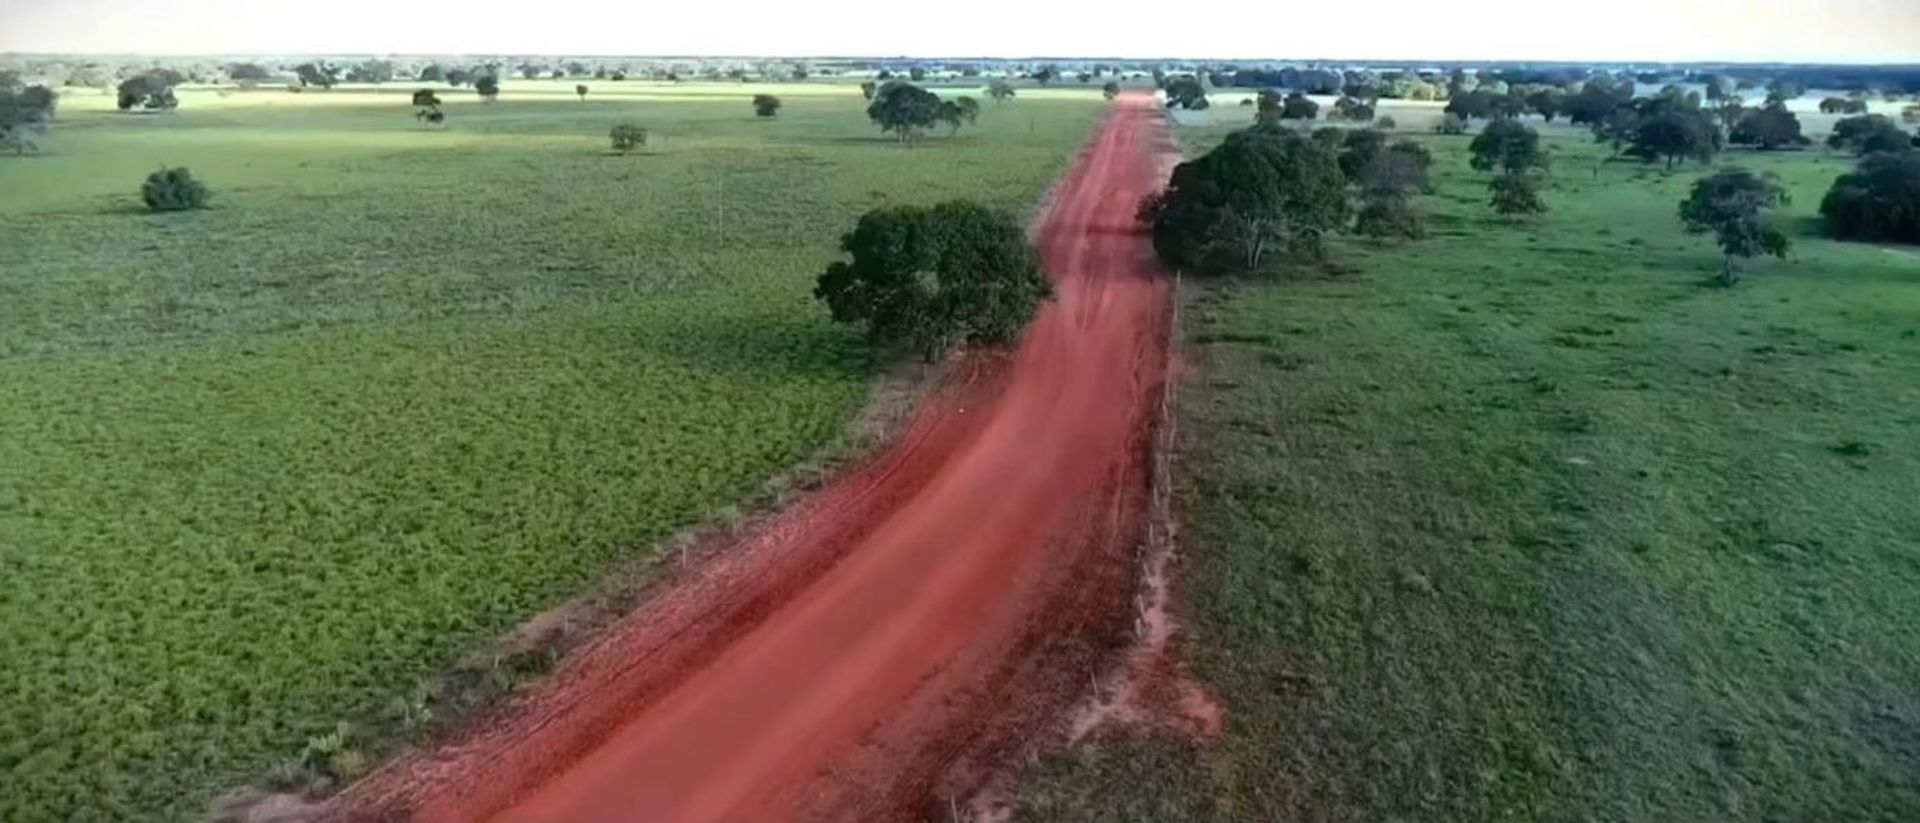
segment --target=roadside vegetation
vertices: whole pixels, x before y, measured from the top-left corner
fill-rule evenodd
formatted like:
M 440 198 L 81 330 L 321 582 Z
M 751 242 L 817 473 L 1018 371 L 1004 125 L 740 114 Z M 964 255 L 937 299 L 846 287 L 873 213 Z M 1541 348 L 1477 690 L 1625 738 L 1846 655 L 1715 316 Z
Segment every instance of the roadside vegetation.
M 1836 240 L 1908 240 L 1915 151 L 1777 150 L 1802 143 L 1788 135 L 1730 151 L 1715 136 L 1727 124 L 1780 115 L 1785 106 L 1715 123 L 1703 138 L 1686 94 L 1636 102 L 1607 91 L 1562 99 L 1582 114 L 1527 112 L 1525 124 L 1459 107 L 1381 103 L 1398 122 L 1460 123 L 1416 139 L 1432 159 L 1422 241 L 1329 234 L 1322 255 L 1280 255 L 1230 276 L 1188 280 L 1183 331 L 1196 376 L 1181 390 L 1179 495 L 1185 652 L 1226 710 L 1224 735 L 1207 743 L 1121 729 L 1041 763 L 1022 788 L 1022 820 L 1902 820 L 1920 816 L 1920 600 L 1920 510 L 1911 502 L 1920 482 L 1920 248 Z M 1193 164 L 1244 142 L 1257 114 L 1179 129 Z M 1487 177 L 1528 180 L 1541 208 L 1516 221 L 1486 197 Z
M 601 83 L 583 100 L 569 81 L 500 79 L 495 102 L 414 81 L 366 88 L 315 65 L 298 94 L 274 84 L 230 93 L 142 73 L 116 92 L 67 91 L 35 156 L 0 158 L 0 215 L 21 241 L 0 244 L 0 623 L 0 819 L 201 819 L 215 795 L 273 773 L 350 779 L 375 764 L 386 743 L 451 711 L 434 684 L 459 659 L 695 524 L 733 517 L 784 471 L 848 445 L 846 428 L 885 358 L 809 297 L 816 278 L 865 211 L 969 199 L 999 214 L 1026 214 L 1072 157 L 1105 104 L 1097 94 L 1024 89 L 1019 101 L 908 152 L 873 130 L 856 85 Z M 542 660 L 495 659 L 488 681 L 505 690 L 536 675 Z M 609 152 L 609 128 L 628 122 L 648 136 L 624 158 Z

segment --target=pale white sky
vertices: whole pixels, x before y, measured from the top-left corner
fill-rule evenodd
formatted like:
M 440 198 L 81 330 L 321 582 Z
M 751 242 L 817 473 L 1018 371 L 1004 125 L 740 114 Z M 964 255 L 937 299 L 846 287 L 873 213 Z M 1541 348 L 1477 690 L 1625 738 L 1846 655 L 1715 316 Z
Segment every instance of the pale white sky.
M 0 0 L 0 52 L 220 54 L 335 53 L 627 55 L 1077 56 L 1311 59 L 1326 58 L 1709 61 L 1920 62 L 1920 0 L 1373 0 L 1292 3 L 1281 0 L 1203 0 L 1199 2 L 1087 0 L 1017 3 L 877 2 L 873 0 L 568 0 L 564 2 L 370 0 Z

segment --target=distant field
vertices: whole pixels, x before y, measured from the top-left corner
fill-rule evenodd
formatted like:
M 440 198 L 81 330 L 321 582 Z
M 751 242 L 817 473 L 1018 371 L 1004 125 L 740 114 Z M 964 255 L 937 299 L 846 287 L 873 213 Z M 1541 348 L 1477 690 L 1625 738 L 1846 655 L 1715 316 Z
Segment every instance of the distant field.
M 675 532 L 750 497 L 774 475 L 835 445 L 868 391 L 875 360 L 854 332 L 830 326 L 809 292 L 857 214 L 873 206 L 966 196 L 1013 211 L 1030 209 L 1105 108 L 1094 92 L 1023 90 L 1017 103 L 986 106 L 978 126 L 902 149 L 867 123 L 852 86 L 616 83 L 595 80 L 584 104 L 569 81 L 507 82 L 499 103 L 482 106 L 471 90 L 442 89 L 450 121 L 445 130 L 415 124 L 407 84 L 323 92 L 185 90 L 179 111 L 155 116 L 112 113 L 107 95 L 67 93 L 45 155 L 0 160 L 0 409 L 0 819 L 196 819 L 214 795 L 289 761 L 338 722 L 383 722 L 453 660 Z M 187 165 L 215 190 L 209 212 L 146 215 L 133 192 L 159 164 Z M 611 156 L 605 133 L 620 119 L 650 127 L 656 143 L 638 156 Z M 759 91 L 786 99 L 778 119 L 753 118 L 747 99 Z
M 1719 256 L 1708 239 L 1683 235 L 1673 213 L 1697 167 L 1668 176 L 1630 163 L 1604 163 L 1586 135 L 1556 129 L 1549 214 L 1534 224 L 1505 225 L 1484 206 L 1484 177 L 1467 169 L 1466 138 L 1421 137 L 1437 153 L 1438 191 L 1425 199 L 1435 236 L 1409 245 L 1341 241 L 1330 258 L 1341 268 L 1197 286 L 1186 308 L 1188 348 L 1199 369 L 1181 398 L 1184 613 L 1196 669 L 1227 706 L 1226 736 L 1206 748 L 1164 739 L 1113 738 L 1047 762 L 1025 788 L 1026 817 L 1037 820 L 1920 820 L 1920 312 L 1920 249 L 1840 244 L 1819 237 L 1815 211 L 1828 183 L 1852 161 L 1820 152 L 1723 157 L 1782 175 L 1796 198 L 1785 216 L 1797 245 L 1792 260 L 1757 264 L 1732 291 L 1710 284 Z M 1228 123 L 1185 131 L 1195 152 L 1212 145 Z

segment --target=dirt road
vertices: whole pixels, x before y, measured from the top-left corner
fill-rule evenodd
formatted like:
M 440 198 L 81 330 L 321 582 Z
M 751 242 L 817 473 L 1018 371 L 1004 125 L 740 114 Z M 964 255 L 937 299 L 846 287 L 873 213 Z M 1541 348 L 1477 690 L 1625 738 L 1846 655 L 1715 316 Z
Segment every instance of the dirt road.
M 1124 634 L 1132 588 L 1132 555 L 1141 524 L 1152 400 L 1165 377 L 1169 291 L 1132 219 L 1137 202 L 1162 180 L 1171 145 L 1149 99 L 1125 96 L 1057 191 L 1037 240 L 1059 291 L 1012 355 L 970 357 L 924 404 L 898 443 L 767 522 L 569 660 L 548 683 L 492 723 L 443 748 L 400 760 L 341 795 L 329 811 L 334 818 L 504 821 L 898 819 L 941 813 L 978 775 L 1059 715 L 1085 688 L 1094 665 Z

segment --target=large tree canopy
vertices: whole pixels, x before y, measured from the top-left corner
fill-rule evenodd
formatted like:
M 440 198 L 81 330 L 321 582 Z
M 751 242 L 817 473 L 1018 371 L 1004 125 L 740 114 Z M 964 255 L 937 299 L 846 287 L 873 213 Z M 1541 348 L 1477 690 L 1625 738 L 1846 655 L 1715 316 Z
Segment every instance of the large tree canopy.
M 1847 117 L 1836 122 L 1826 143 L 1829 147 L 1863 154 L 1892 151 L 1905 151 L 1912 148 L 1913 137 L 1891 119 L 1883 115 L 1870 114 Z
M 36 147 L 29 135 L 42 133 L 54 115 L 57 96 L 52 90 L 40 85 L 17 88 L 9 84 L 0 84 L 0 151 L 10 150 L 19 155 Z
M 1823 199 L 1820 209 L 1834 235 L 1840 239 L 1920 243 L 1920 151 L 1870 154 L 1863 158 L 1855 170 L 1838 178 Z
M 1548 160 L 1540 145 L 1539 136 L 1535 130 L 1515 120 L 1501 119 L 1490 123 L 1470 144 L 1470 164 L 1475 170 L 1486 171 L 1497 170 L 1502 173 L 1513 174 L 1546 167 Z
M 1764 150 L 1804 146 L 1812 141 L 1803 136 L 1798 118 L 1781 103 L 1773 103 L 1756 109 L 1743 110 L 1737 123 L 1730 131 L 1729 142 L 1736 145 L 1749 145 Z
M 117 107 L 124 112 L 137 108 L 149 111 L 170 110 L 177 107 L 178 103 L 173 90 L 184 78 L 178 73 L 169 69 L 155 68 L 128 78 L 118 86 Z
M 1679 217 L 1688 232 L 1713 234 L 1723 253 L 1722 282 L 1731 286 L 1737 279 L 1736 258 L 1749 258 L 1763 254 L 1784 258 L 1790 246 L 1788 237 L 1765 221 L 1764 212 L 1789 201 L 1787 193 L 1773 181 L 1745 169 L 1726 168 L 1693 183 L 1689 198 L 1679 204 Z
M 1293 251 L 1318 252 L 1321 236 L 1344 225 L 1348 212 L 1344 179 L 1334 150 L 1286 129 L 1258 127 L 1230 134 L 1224 142 L 1206 155 L 1177 165 L 1165 190 L 1142 204 L 1142 218 L 1150 224 L 1156 253 L 1171 267 L 1203 274 L 1258 268 L 1269 248 L 1277 244 Z
M 870 339 L 879 345 L 907 344 L 931 360 L 958 342 L 997 344 L 1014 340 L 1053 291 L 1033 249 L 1012 217 L 964 200 L 930 207 L 894 206 L 867 212 L 840 244 L 851 260 L 832 263 L 819 277 L 814 295 L 826 303 L 836 322 L 865 323 Z
M 1168 106 L 1191 110 L 1204 110 L 1210 106 L 1205 88 L 1199 79 L 1191 75 L 1183 75 L 1166 80 L 1165 91 Z
M 866 112 L 870 120 L 881 127 L 883 131 L 893 133 L 902 143 L 914 140 L 941 120 L 943 102 L 937 95 L 907 81 L 891 80 L 878 87 Z

